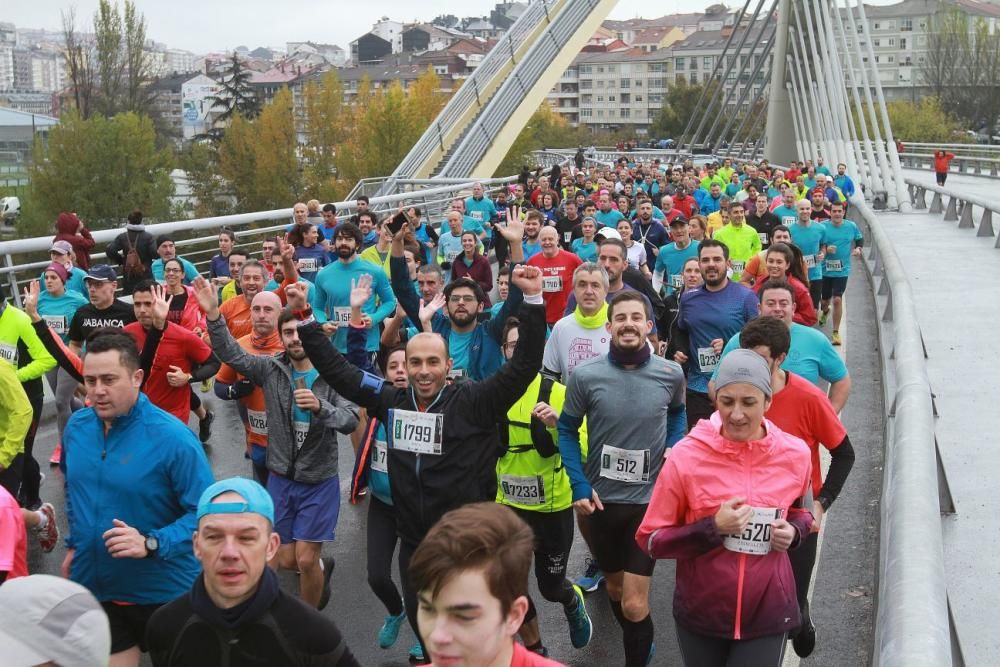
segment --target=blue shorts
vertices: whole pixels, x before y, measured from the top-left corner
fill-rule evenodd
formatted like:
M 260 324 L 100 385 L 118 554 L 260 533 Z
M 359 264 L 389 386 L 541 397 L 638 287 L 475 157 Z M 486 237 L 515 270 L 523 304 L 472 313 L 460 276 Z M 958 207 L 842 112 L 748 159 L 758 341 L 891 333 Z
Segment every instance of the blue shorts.
M 841 297 L 845 293 L 848 280 L 847 276 L 841 277 L 823 277 L 821 298 L 824 300 L 830 300 L 831 297 Z
M 282 544 L 289 544 L 295 541 L 314 542 L 328 542 L 334 540 L 340 505 L 340 492 L 339 475 L 317 484 L 310 484 L 293 481 L 272 471 L 269 476 L 267 486 L 274 503 L 275 517 L 274 527 L 280 538 Z

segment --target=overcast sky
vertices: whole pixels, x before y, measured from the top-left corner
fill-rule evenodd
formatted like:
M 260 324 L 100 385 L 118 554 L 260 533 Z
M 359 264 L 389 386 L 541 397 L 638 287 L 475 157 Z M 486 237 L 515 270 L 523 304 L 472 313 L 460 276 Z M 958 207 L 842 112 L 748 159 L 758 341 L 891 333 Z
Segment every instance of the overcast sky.
M 347 47 L 348 43 L 365 32 L 383 15 L 406 22 L 417 20 L 428 21 L 440 14 L 471 15 L 488 15 L 497 0 L 427 0 L 417 3 L 412 0 L 379 0 L 361 3 L 344 0 L 136 0 L 136 4 L 147 20 L 149 37 L 168 46 L 201 53 L 230 50 L 239 45 L 284 48 L 287 41 L 308 40 Z M 19 27 L 61 29 L 61 12 L 75 6 L 78 21 L 89 23 L 99 0 L 5 0 L 0 20 L 12 22 Z M 624 19 L 639 16 L 650 18 L 668 13 L 701 11 L 715 2 L 711 0 L 669 0 L 665 2 L 644 0 L 620 0 L 610 18 Z M 890 4 L 897 0 L 869 0 L 869 4 Z M 735 0 L 725 2 L 734 7 Z

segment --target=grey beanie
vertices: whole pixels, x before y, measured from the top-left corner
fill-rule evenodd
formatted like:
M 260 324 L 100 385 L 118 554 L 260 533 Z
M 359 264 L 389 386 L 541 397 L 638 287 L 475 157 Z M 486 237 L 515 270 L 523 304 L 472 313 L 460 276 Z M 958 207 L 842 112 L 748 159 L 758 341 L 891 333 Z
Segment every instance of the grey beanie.
M 760 389 L 768 399 L 772 397 L 771 373 L 767 363 L 763 357 L 749 349 L 736 349 L 729 353 L 721 360 L 715 381 L 716 391 L 730 384 L 739 383 L 750 384 Z

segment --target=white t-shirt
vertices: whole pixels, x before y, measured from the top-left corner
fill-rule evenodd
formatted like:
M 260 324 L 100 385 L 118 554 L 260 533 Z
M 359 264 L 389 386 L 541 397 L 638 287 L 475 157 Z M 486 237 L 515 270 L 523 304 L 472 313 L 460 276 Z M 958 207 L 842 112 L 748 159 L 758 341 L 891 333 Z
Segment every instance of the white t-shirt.
M 629 265 L 636 269 L 647 262 L 647 256 L 645 246 L 643 243 L 633 242 L 632 246 L 627 249 L 627 254 Z
M 571 314 L 562 318 L 554 325 L 544 350 L 543 368 L 559 373 L 563 384 L 567 383 L 569 378 L 576 366 L 594 357 L 607 354 L 610 344 L 610 335 L 603 325 L 594 329 L 586 329 L 579 324 L 574 315 Z

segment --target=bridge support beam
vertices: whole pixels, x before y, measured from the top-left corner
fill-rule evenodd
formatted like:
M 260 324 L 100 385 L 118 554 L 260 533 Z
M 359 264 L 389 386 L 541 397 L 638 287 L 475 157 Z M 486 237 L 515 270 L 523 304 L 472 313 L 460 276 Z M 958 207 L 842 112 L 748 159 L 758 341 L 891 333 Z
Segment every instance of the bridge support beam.
M 802 138 L 797 136 L 789 137 L 789 133 L 796 134 L 795 124 L 793 120 L 790 93 L 786 87 L 787 69 L 787 56 L 789 52 L 790 4 L 789 0 L 780 0 L 778 8 L 774 50 L 772 56 L 772 64 L 770 88 L 765 134 L 766 138 L 765 155 L 771 164 L 787 165 L 793 160 L 801 159 L 808 156 L 794 153 Z
M 950 196 L 944 216 L 944 221 L 958 221 L 957 202 L 957 198 L 954 196 Z
M 971 229 L 975 227 L 973 219 L 973 208 L 972 204 L 968 202 L 964 202 L 962 208 L 959 224 L 959 229 Z
M 989 209 L 985 209 L 977 232 L 977 237 L 991 237 L 994 235 L 994 231 L 992 223 L 992 211 Z

